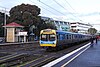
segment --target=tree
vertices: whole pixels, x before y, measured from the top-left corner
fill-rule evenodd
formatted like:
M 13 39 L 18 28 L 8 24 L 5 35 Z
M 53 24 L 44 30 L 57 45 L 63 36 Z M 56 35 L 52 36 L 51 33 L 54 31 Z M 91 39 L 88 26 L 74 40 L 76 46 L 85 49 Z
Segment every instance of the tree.
M 50 22 L 46 23 L 46 28 L 55 29 L 56 30 L 57 29 L 54 23 L 53 22 Z
M 40 17 L 38 16 L 40 13 L 40 7 L 39 9 L 36 5 L 24 4 L 20 4 L 22 5 L 18 5 L 12 8 L 11 7 L 10 13 L 10 17 L 9 22 L 15 22 L 20 24 L 24 26 L 25 26 L 25 30 L 28 31 L 29 31 L 29 27 L 32 27 L 30 26 L 35 25 L 36 26 L 39 21 L 40 23 Z
M 4 19 L 5 14 L 1 12 L 0 13 L 0 36 L 4 36 L 4 28 L 2 27 L 4 24 L 5 17 Z M 6 16 L 6 20 L 9 18 L 7 14 Z
M 88 31 L 89 34 L 93 35 L 98 31 L 94 28 L 89 28 Z
M 9 22 L 15 22 L 20 24 L 26 27 L 24 28 L 27 32 L 28 30 L 29 35 L 31 33 L 33 33 L 38 36 L 40 34 L 40 30 L 43 29 L 45 29 L 49 27 L 51 28 L 52 26 L 52 24 L 50 24 L 44 23 L 46 22 L 42 20 L 41 17 L 42 16 L 38 16 L 40 13 L 40 8 L 37 7 L 39 6 L 27 4 L 20 4 L 22 5 L 18 5 L 12 8 L 11 7 L 10 13 L 10 17 Z
M 48 20 L 43 20 L 45 24 L 45 29 L 49 28 L 50 29 L 55 29 L 56 31 L 57 28 L 54 23 L 54 21 L 53 21 L 49 18 L 46 19 Z

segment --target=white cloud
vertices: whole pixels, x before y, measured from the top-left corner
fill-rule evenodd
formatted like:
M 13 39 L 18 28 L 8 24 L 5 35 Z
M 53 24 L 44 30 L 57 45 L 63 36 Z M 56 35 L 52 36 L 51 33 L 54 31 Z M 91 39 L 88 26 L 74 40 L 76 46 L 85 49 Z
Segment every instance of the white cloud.
M 3 7 L 10 8 L 6 10 L 10 10 L 9 9 L 15 6 L 19 5 L 23 3 L 27 4 L 31 4 L 34 5 L 34 4 L 40 7 L 41 9 L 41 13 L 40 15 L 49 17 L 58 19 L 59 20 L 74 21 L 79 21 L 81 20 L 85 22 L 83 23 L 89 23 L 94 24 L 94 23 L 96 24 L 100 23 L 100 15 L 99 17 L 100 13 L 99 15 L 100 9 L 100 0 L 66 0 L 68 2 L 65 2 L 65 0 L 57 0 L 56 1 L 63 6 L 65 7 L 63 8 L 56 3 L 52 0 L 39 0 L 46 4 L 50 6 L 59 11 L 59 12 L 56 11 L 50 8 L 49 7 L 44 5 L 37 0 L 8 0 L 10 1 L 6 0 L 0 0 L 0 6 L 5 6 Z M 98 26 L 95 25 L 95 27 L 99 29 L 100 28 L 99 24 Z M 49 11 L 45 10 L 47 9 L 51 11 Z M 61 14 L 62 12 L 64 14 Z M 70 5 L 67 4 L 69 3 Z M 71 4 L 71 8 L 70 6 Z M 59 13 L 60 11 L 61 13 Z

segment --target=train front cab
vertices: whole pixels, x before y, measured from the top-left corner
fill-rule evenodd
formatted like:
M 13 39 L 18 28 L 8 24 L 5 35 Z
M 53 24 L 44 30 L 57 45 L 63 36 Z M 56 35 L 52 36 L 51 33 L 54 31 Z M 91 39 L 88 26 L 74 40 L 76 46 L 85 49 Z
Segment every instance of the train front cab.
M 40 46 L 43 47 L 56 47 L 56 34 L 55 30 L 44 31 L 42 30 L 40 34 Z

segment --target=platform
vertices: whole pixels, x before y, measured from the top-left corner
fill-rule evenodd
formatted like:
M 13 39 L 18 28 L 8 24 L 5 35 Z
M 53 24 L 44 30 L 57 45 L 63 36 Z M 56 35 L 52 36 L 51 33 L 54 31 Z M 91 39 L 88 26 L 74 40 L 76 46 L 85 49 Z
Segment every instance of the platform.
M 64 55 L 64 56 L 61 57 L 41 67 L 100 67 L 100 41 L 97 42 L 99 43 L 94 42 L 93 44 L 94 44 L 92 47 L 90 42 L 87 44 L 69 53 Z
M 91 46 L 89 49 L 88 49 L 83 53 L 79 56 L 66 66 L 67 67 L 100 67 L 100 41 L 98 41 L 97 45 L 95 42 L 92 48 Z

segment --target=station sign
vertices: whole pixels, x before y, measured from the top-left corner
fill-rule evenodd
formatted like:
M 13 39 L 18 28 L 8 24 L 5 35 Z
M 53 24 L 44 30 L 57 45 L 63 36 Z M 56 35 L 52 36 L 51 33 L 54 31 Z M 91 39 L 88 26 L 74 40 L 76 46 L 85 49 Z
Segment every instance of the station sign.
M 19 32 L 18 35 L 21 36 L 26 36 L 27 34 L 27 32 L 26 32 L 22 31 L 24 32 Z

